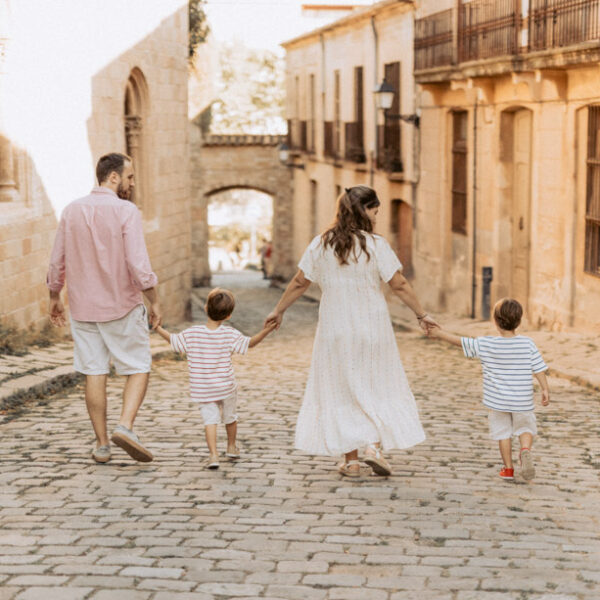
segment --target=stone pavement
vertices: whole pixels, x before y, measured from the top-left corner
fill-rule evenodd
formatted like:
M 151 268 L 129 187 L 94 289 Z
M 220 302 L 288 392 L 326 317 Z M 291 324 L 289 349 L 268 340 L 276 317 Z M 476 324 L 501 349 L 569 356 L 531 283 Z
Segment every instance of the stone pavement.
M 538 410 L 540 434 L 534 449 L 538 473 L 534 482 L 505 482 L 498 479 L 499 457 L 488 437 L 485 411 L 480 403 L 480 366 L 461 357 L 460 351 L 423 338 L 412 331 L 397 333 L 401 355 L 418 403 L 428 440 L 411 450 L 391 453 L 394 475 L 388 478 L 370 477 L 366 468 L 360 480 L 342 479 L 335 471 L 335 458 L 305 456 L 293 450 L 293 430 L 307 374 L 318 308 L 316 303 L 301 299 L 287 314 L 282 329 L 235 362 L 239 385 L 240 443 L 244 456 L 237 462 L 223 460 L 219 472 L 204 470 L 205 450 L 199 411 L 187 401 L 186 362 L 165 358 L 156 361 L 145 404 L 135 428 L 157 456 L 155 462 L 139 465 L 117 449 L 107 466 L 91 462 L 92 435 L 79 387 L 29 402 L 24 410 L 6 412 L 0 424 L 0 600 L 164 600 L 255 599 L 310 600 L 595 600 L 600 598 L 600 526 L 597 509 L 600 465 L 600 423 L 594 391 L 551 376 L 551 405 Z M 281 292 L 273 289 L 240 288 L 233 324 L 253 334 Z M 109 422 L 117 422 L 122 382 L 116 377 L 110 379 Z

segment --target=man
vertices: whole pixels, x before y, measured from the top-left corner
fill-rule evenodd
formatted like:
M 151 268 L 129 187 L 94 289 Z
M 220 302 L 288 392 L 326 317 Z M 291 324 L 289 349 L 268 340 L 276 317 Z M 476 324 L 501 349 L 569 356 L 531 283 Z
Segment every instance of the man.
M 103 463 L 110 461 L 111 453 L 107 430 L 107 378 L 111 357 L 118 374 L 127 375 L 123 395 L 123 404 L 119 423 L 110 439 L 136 460 L 146 462 L 153 460 L 153 454 L 143 446 L 133 431 L 133 423 L 146 393 L 151 363 L 148 326 L 142 291 L 150 305 L 150 322 L 153 329 L 162 323 L 156 288 L 157 278 L 152 270 L 144 240 L 140 210 L 129 200 L 134 187 L 134 173 L 130 157 L 117 153 L 110 153 L 99 158 L 96 170 L 99 187 L 94 187 L 90 195 L 70 203 L 64 210 L 57 232 L 47 277 L 50 299 L 50 321 L 57 326 L 65 326 L 65 309 L 59 295 L 67 278 L 71 327 L 74 344 L 74 368 L 86 376 L 85 401 L 97 440 L 92 456 L 96 462 Z

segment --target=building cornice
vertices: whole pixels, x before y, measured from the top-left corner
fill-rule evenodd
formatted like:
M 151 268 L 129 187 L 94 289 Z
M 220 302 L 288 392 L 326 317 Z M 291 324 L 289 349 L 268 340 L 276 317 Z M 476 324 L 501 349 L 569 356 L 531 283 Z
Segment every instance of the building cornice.
M 333 32 L 337 30 L 348 26 L 356 22 L 366 20 L 392 8 L 399 7 L 414 9 L 415 4 L 415 0 L 384 0 L 375 4 L 356 11 L 329 24 L 306 33 L 280 44 L 286 50 L 296 45 L 314 38 L 317 38 L 326 33 Z

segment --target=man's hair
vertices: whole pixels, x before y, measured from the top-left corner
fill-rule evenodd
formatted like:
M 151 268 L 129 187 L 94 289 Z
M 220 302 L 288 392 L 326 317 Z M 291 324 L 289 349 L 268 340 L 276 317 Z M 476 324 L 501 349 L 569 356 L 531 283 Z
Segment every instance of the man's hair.
M 102 156 L 98 161 L 96 168 L 96 174 L 99 185 L 101 184 L 107 179 L 111 172 L 115 172 L 121 176 L 126 162 L 131 162 L 131 158 L 125 154 L 117 153 L 109 153 Z
M 523 313 L 523 309 L 520 303 L 516 300 L 509 298 L 504 298 L 495 303 L 493 315 L 496 323 L 501 330 L 513 331 L 520 325 Z
M 206 310 L 209 318 L 214 321 L 222 321 L 231 315 L 235 307 L 235 299 L 232 293 L 228 290 L 220 288 L 215 288 L 208 294 Z

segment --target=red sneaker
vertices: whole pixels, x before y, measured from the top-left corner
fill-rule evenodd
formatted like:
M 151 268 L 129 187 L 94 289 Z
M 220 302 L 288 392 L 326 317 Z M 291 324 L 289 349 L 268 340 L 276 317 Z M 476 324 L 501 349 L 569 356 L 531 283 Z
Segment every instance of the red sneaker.
M 510 469 L 505 467 L 499 472 L 499 476 L 504 479 L 510 480 L 514 480 L 514 469 Z

